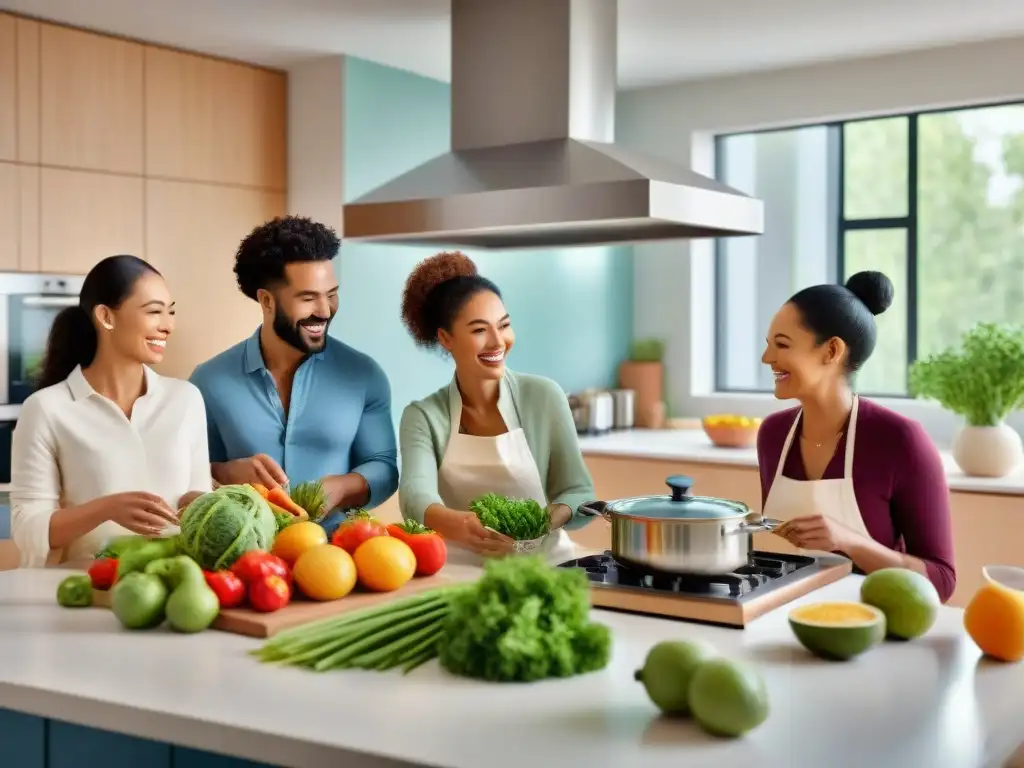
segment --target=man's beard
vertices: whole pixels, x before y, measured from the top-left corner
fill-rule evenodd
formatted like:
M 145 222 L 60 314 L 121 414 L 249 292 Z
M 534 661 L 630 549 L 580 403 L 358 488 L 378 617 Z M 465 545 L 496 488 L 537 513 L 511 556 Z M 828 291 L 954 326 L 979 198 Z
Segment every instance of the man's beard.
M 311 354 L 321 351 L 325 347 L 327 338 L 327 328 L 333 317 L 323 318 L 313 315 L 294 323 L 278 306 L 275 310 L 273 325 L 273 330 L 278 337 L 303 354 Z M 302 324 L 321 324 L 325 326 L 323 335 L 319 343 L 310 344 L 302 335 L 300 328 Z

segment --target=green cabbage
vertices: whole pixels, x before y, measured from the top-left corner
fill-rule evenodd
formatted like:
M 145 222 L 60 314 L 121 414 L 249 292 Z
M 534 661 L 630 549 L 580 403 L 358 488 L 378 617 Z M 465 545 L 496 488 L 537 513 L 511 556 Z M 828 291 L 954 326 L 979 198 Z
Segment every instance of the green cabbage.
M 180 543 L 182 551 L 196 561 L 203 569 L 214 571 L 228 568 L 243 554 L 252 550 L 269 550 L 276 533 L 276 521 L 270 507 L 254 488 L 248 485 L 225 485 L 194 500 L 180 516 Z

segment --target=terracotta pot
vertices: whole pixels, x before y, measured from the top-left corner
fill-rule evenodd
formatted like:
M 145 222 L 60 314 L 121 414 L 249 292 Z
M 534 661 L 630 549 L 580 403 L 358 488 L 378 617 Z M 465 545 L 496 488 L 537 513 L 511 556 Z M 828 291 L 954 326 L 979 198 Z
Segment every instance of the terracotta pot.
M 983 477 L 1000 477 L 1010 474 L 1024 463 L 1024 448 L 1021 437 L 1014 429 L 1005 423 L 994 426 L 965 426 L 957 433 L 952 446 L 952 456 L 965 475 Z
M 624 361 L 619 368 L 619 388 L 635 390 L 635 426 L 642 428 L 659 428 L 665 419 L 663 383 L 663 364 L 659 362 Z

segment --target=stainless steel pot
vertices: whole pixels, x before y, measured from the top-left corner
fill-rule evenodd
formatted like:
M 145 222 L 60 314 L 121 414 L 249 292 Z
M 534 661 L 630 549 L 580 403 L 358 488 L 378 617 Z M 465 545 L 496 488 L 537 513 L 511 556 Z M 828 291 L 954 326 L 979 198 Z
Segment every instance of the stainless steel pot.
M 729 574 L 748 562 L 753 533 L 773 530 L 781 522 L 756 516 L 743 503 L 715 498 L 689 495 L 694 480 L 684 476 L 672 476 L 666 479 L 672 494 L 637 497 L 606 502 L 596 501 L 580 505 L 579 514 L 604 517 L 611 525 L 611 554 L 620 562 L 661 572 L 700 574 Z

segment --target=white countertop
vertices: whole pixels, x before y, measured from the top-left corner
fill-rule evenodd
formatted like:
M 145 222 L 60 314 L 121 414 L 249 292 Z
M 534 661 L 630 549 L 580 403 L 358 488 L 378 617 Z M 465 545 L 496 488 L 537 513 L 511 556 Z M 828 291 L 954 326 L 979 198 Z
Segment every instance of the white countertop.
M 245 653 L 259 641 L 213 631 L 190 636 L 120 630 L 111 612 L 101 609 L 62 609 L 54 604 L 55 587 L 66 571 L 19 570 L 0 573 L 0 707 L 297 768 L 337 765 L 378 768 L 401 765 L 512 768 L 535 765 L 585 766 L 606 765 L 682 768 L 775 765 L 791 768 L 862 768 L 870 765 L 915 768 L 969 768 L 1000 765 L 1024 738 L 1020 691 L 1024 690 L 1024 666 L 986 662 L 961 628 L 962 612 L 946 607 L 929 635 L 912 643 L 887 643 L 849 663 L 813 660 L 792 638 L 784 610 L 763 616 L 743 631 L 598 611 L 594 616 L 614 629 L 614 655 L 608 669 L 587 676 L 528 685 L 484 684 L 448 676 L 433 662 L 407 676 L 354 671 L 320 674 L 261 665 Z M 708 737 L 690 722 L 660 720 L 632 673 L 655 642 L 673 637 L 704 638 L 724 652 L 759 664 L 770 688 L 772 714 L 761 728 L 737 741 Z M 804 599 L 855 599 L 860 579 L 849 577 Z
M 642 459 L 719 464 L 757 468 L 756 448 L 738 449 L 715 447 L 701 429 L 662 430 L 634 429 L 597 436 L 581 436 L 579 442 L 583 454 Z M 942 450 L 941 455 L 945 466 L 949 488 L 954 491 L 1024 495 L 1024 467 L 1009 476 L 998 478 L 968 477 L 959 469 L 949 452 Z

